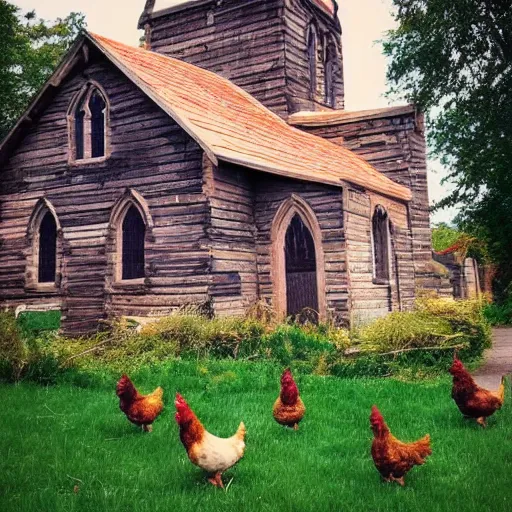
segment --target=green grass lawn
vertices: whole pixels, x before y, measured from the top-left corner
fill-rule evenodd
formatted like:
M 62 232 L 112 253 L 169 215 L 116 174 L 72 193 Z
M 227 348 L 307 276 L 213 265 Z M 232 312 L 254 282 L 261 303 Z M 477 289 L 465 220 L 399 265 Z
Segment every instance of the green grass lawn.
M 165 388 L 167 407 L 154 425 L 154 432 L 146 435 L 129 423 L 119 409 L 113 389 L 115 380 L 89 389 L 65 384 L 46 388 L 28 384 L 0 386 L 3 407 L 0 416 L 0 511 L 35 511 L 203 511 L 254 510 L 291 511 L 507 511 L 512 510 L 512 407 L 508 404 L 490 420 L 486 431 L 463 419 L 451 399 L 449 378 L 428 383 L 407 383 L 389 380 L 345 380 L 310 376 L 297 379 L 308 411 L 298 433 L 275 424 L 271 411 L 278 392 L 279 369 L 271 365 L 222 363 L 177 363 L 163 370 L 138 375 L 141 391 L 146 392 L 161 384 Z M 190 463 L 179 440 L 172 399 L 176 390 L 180 390 L 210 432 L 222 436 L 232 435 L 242 419 L 248 428 L 246 458 L 224 475 L 227 493 L 208 484 L 201 471 Z M 414 440 L 428 432 L 432 438 L 433 454 L 424 466 L 414 468 L 406 478 L 406 488 L 381 482 L 370 456 L 371 434 L 368 417 L 373 403 L 380 407 L 393 433 L 402 440 Z

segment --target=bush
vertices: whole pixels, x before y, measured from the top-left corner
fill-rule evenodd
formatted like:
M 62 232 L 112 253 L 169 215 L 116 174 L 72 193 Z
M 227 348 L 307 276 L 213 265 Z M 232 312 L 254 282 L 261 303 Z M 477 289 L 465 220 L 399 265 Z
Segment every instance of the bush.
M 373 322 L 359 331 L 358 336 L 361 348 L 366 351 L 372 351 L 380 353 L 403 350 L 413 348 L 420 348 L 442 346 L 453 338 L 453 331 L 449 321 L 428 313 L 416 312 L 394 312 Z
M 500 303 L 494 303 L 486 304 L 483 309 L 483 314 L 486 319 L 490 324 L 494 326 L 507 325 L 512 325 L 512 295 L 509 295 L 504 302 Z
M 471 358 L 476 358 L 481 356 L 485 348 L 491 347 L 492 343 L 492 334 L 491 327 L 484 315 L 484 308 L 486 304 L 485 300 L 479 299 L 460 300 L 446 299 L 422 298 L 417 301 L 416 307 L 418 311 L 427 313 L 448 321 L 452 328 L 454 333 L 459 333 L 464 336 L 460 339 L 468 344 L 468 348 L 460 352 L 462 357 Z
M 0 359 L 1 363 L 0 370 L 2 375 L 10 380 L 18 381 L 21 377 L 23 371 L 26 365 L 28 356 L 28 350 L 24 341 L 21 329 L 17 323 L 14 313 L 10 311 L 0 311 Z

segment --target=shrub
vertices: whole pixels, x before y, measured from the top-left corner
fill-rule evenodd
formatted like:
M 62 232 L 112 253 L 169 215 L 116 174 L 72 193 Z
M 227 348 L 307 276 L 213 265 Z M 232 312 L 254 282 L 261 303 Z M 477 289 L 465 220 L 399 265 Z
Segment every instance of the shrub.
M 479 299 L 458 300 L 437 298 L 422 298 L 417 301 L 416 307 L 418 311 L 427 313 L 448 321 L 455 333 L 459 333 L 463 335 L 461 339 L 468 344 L 468 348 L 461 352 L 461 356 L 472 358 L 478 357 L 482 355 L 484 349 L 490 347 L 492 343 L 492 334 L 491 327 L 484 315 L 485 300 Z
M 27 362 L 28 354 L 28 350 L 23 338 L 22 332 L 17 323 L 14 313 L 10 311 L 0 311 L 0 358 L 1 366 L 0 370 L 3 377 L 11 380 L 18 381 L 21 377 L 23 371 Z
M 453 335 L 453 331 L 448 321 L 423 312 L 394 312 L 373 322 L 359 331 L 358 336 L 361 348 L 368 351 L 373 351 L 381 353 L 407 349 L 440 346 Z
M 493 326 L 508 325 L 512 325 L 512 296 L 509 296 L 504 302 L 500 303 L 494 303 L 486 304 L 483 309 L 483 314 L 487 321 Z

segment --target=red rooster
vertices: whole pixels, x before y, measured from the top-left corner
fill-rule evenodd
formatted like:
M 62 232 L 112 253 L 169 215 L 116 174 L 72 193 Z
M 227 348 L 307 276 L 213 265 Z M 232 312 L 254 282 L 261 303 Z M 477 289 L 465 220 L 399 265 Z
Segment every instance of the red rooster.
M 413 466 L 424 464 L 426 457 L 432 453 L 430 446 L 430 437 L 428 434 L 418 441 L 411 443 L 404 443 L 395 438 L 391 433 L 382 415 L 376 406 L 373 405 L 370 418 L 371 428 L 374 434 L 374 438 L 371 450 L 372 456 L 376 467 L 379 472 L 386 481 L 395 481 L 402 486 L 405 486 L 404 478 L 405 474 L 411 470 Z
M 475 418 L 478 424 L 485 428 L 486 424 L 486 418 L 493 414 L 502 407 L 504 401 L 505 391 L 505 378 L 502 376 L 501 385 L 497 391 L 490 391 L 480 387 L 476 383 L 457 356 L 455 351 L 452 365 L 449 370 L 453 377 L 452 397 L 462 414 L 466 417 Z
M 294 428 L 294 430 L 298 430 L 299 426 L 299 422 L 303 419 L 306 410 L 303 402 L 299 395 L 299 390 L 288 367 L 283 373 L 281 377 L 281 388 L 280 395 L 275 402 L 273 409 L 273 415 L 275 419 L 279 424 Z

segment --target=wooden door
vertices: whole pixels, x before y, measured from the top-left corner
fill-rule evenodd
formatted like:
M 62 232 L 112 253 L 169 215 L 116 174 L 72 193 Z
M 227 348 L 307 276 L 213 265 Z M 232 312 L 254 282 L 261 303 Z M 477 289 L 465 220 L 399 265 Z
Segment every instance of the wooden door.
M 299 215 L 295 215 L 290 223 L 285 236 L 285 252 L 287 315 L 294 316 L 300 321 L 310 320 L 318 321 L 318 291 L 315 246 L 313 238 L 308 228 L 304 223 Z

